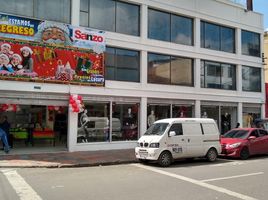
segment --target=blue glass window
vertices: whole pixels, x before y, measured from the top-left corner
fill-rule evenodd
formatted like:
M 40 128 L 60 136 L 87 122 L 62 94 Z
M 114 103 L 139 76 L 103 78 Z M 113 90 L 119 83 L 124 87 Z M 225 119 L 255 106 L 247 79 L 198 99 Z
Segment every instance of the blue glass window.
M 242 49 L 242 53 L 243 55 L 247 55 L 251 56 L 260 57 L 260 34 L 243 30 L 242 31 Z
M 140 55 L 138 51 L 137 51 L 109 47 L 106 48 L 105 57 L 105 78 L 108 80 L 126 81 L 135 82 L 139 82 L 140 80 Z
M 201 87 L 206 88 L 226 89 L 227 90 L 236 90 L 236 69 L 235 65 L 223 63 L 220 63 L 212 61 L 206 61 L 202 60 L 201 63 Z
M 230 28 L 210 23 L 202 21 L 201 24 L 201 47 L 204 48 L 221 51 L 232 53 L 235 53 L 235 30 L 232 28 Z

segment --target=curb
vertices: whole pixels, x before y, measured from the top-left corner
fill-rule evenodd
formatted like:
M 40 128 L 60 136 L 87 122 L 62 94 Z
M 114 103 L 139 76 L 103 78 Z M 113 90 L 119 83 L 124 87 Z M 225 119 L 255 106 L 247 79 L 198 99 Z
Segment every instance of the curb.
M 0 168 L 77 168 L 88 167 L 103 166 L 116 165 L 125 164 L 136 163 L 139 161 L 135 160 L 129 160 L 127 161 L 115 161 L 103 162 L 87 163 L 69 164 L 54 164 L 48 165 L 16 165 L 1 165 L 0 163 Z

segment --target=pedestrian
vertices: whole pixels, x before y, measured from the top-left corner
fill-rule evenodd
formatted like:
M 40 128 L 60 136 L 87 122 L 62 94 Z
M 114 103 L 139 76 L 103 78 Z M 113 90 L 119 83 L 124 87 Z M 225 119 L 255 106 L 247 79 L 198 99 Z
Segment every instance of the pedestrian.
M 1 127 L 0 129 L 0 138 L 4 145 L 4 149 L 5 153 L 8 153 L 10 149 L 9 146 L 6 133 Z
M 7 116 L 2 116 L 0 124 L 0 128 L 2 128 L 5 132 L 7 137 L 8 143 L 9 143 L 11 148 L 13 148 L 13 136 L 14 135 L 10 134 L 10 122 L 9 124 Z
M 239 122 L 236 124 L 236 128 L 240 128 L 240 123 Z

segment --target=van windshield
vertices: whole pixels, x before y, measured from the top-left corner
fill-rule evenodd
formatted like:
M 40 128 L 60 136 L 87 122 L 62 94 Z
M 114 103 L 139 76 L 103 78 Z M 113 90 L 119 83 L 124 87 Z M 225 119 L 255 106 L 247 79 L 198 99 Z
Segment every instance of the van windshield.
M 149 128 L 145 133 L 144 135 L 162 135 L 165 131 L 169 123 L 156 123 L 151 126 Z

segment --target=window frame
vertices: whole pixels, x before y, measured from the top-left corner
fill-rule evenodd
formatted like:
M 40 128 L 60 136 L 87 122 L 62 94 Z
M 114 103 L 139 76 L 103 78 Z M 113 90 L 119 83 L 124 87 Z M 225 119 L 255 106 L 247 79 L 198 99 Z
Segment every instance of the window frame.
M 114 70 L 114 75 L 113 79 L 109 79 L 107 78 L 107 74 L 105 73 L 105 79 L 107 80 L 117 81 L 134 82 L 139 83 L 140 81 L 140 73 L 141 69 L 140 62 L 140 51 L 130 49 L 120 48 L 109 46 L 105 47 L 108 49 L 112 49 L 114 53 L 112 56 L 113 56 L 114 63 L 114 66 L 108 66 L 109 68 L 113 68 Z M 118 80 L 118 75 L 117 77 L 118 71 L 117 73 L 118 69 L 123 69 L 134 70 L 137 68 L 123 67 L 118 67 L 117 56 L 117 52 L 118 50 L 127 51 L 134 52 L 132 53 L 137 53 L 139 61 L 138 62 L 138 67 L 136 71 L 137 71 L 138 75 L 138 79 L 137 81 L 127 80 Z M 105 68 L 107 68 L 106 62 L 105 64 Z M 106 72 L 107 70 L 104 71 Z
M 243 55 L 257 57 L 261 57 L 261 34 L 259 33 L 254 32 L 246 30 L 241 30 L 241 54 Z M 243 49 L 244 51 L 243 44 L 243 33 L 247 34 L 251 34 L 251 37 L 257 37 L 258 39 L 258 55 L 256 55 L 250 54 L 250 52 L 248 48 L 247 49 L 248 53 L 244 52 Z M 245 43 L 248 44 L 249 44 L 249 42 Z
M 141 34 L 141 6 L 138 4 L 136 4 L 128 2 L 117 0 L 112 0 L 114 3 L 113 11 L 114 17 L 114 30 L 108 30 L 104 28 L 102 29 L 105 31 L 113 32 L 123 34 L 134 36 L 138 36 L 138 38 Z M 120 32 L 117 29 L 118 24 L 117 23 L 117 17 L 118 13 L 117 12 L 118 8 L 117 8 L 119 3 L 133 6 L 138 7 L 138 17 L 137 34 L 132 34 Z M 81 18 L 79 22 L 80 26 L 83 26 L 91 28 L 91 27 L 95 29 L 101 29 L 103 28 L 93 27 L 90 22 L 91 15 L 90 10 L 91 3 L 90 1 L 92 0 L 87 0 L 88 2 L 88 6 L 87 11 L 81 10 L 81 5 L 79 9 L 79 12 L 81 17 L 81 13 L 87 13 L 87 17 L 88 17 L 87 21 L 87 25 L 81 24 Z
M 161 10 L 150 7 L 148 7 L 148 15 L 147 22 L 148 26 L 147 33 L 147 38 L 150 39 L 157 40 L 165 42 L 169 42 L 171 43 L 183 45 L 190 46 L 194 46 L 195 41 L 194 40 L 194 18 L 182 15 L 179 15 L 174 13 L 168 12 Z M 150 37 L 150 21 L 149 14 L 150 10 L 162 13 L 169 15 L 169 40 L 164 40 L 156 38 Z M 190 40 L 191 38 L 191 44 L 186 44 L 178 42 L 176 42 L 173 40 L 172 39 L 172 16 L 175 17 L 183 18 L 184 19 L 189 19 L 187 20 L 191 21 L 191 35 Z
M 209 22 L 202 20 L 201 19 L 200 26 L 200 47 L 206 49 L 214 50 L 217 51 L 221 51 L 223 52 L 235 54 L 236 52 L 236 32 L 235 28 L 230 27 L 221 25 L 219 24 Z M 219 31 L 218 36 L 218 42 L 217 46 L 219 46 L 219 48 L 218 49 L 214 48 L 210 48 L 206 47 L 206 42 L 205 44 L 206 38 L 206 25 L 212 25 L 218 27 Z M 223 31 L 224 29 L 228 29 L 232 30 L 233 34 L 232 41 L 233 39 L 233 42 L 232 49 L 229 51 L 224 50 L 224 45 L 222 44 L 226 41 L 224 40 L 223 39 Z
M 237 79 L 237 75 L 235 72 L 235 76 L 232 78 L 232 83 L 234 83 L 234 86 L 233 84 L 231 85 L 233 89 L 226 89 L 222 86 L 224 86 L 223 81 L 223 67 L 227 67 L 227 65 L 235 70 L 233 71 L 236 72 L 236 66 L 235 64 L 225 63 L 215 61 L 207 60 L 201 60 L 200 80 L 200 84 L 201 88 L 216 89 L 226 90 L 235 91 L 237 90 L 237 82 L 236 84 Z M 220 79 L 219 81 L 220 87 L 206 87 L 206 78 L 208 74 L 207 73 L 207 67 L 206 62 L 210 63 L 214 64 L 213 63 L 220 67 L 220 76 L 212 76 Z M 235 79 L 234 81 L 233 79 L 234 77 Z M 203 71 L 202 69 L 203 67 Z M 203 80 L 203 84 L 202 82 Z
M 154 84 L 172 85 L 179 86 L 183 86 L 194 87 L 194 60 L 193 58 L 178 56 L 164 54 L 151 52 L 148 52 L 147 57 L 147 83 Z M 169 83 L 159 83 L 152 81 L 149 80 L 149 56 L 151 55 L 165 56 L 169 57 Z M 176 58 L 183 59 L 191 60 L 191 84 L 178 84 L 172 83 L 171 77 L 172 71 L 172 62 L 171 64 L 172 58 Z

